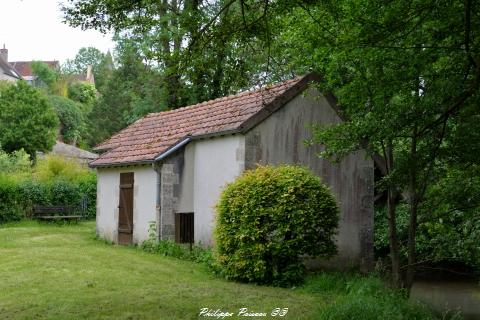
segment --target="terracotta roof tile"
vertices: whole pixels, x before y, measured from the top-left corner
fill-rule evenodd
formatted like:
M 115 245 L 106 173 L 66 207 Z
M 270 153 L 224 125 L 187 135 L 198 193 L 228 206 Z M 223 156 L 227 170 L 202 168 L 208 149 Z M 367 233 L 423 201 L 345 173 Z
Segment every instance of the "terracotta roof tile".
M 309 82 L 319 78 L 314 73 L 305 76 L 296 78 L 264 88 L 253 91 L 243 92 L 238 94 L 200 103 L 190 106 L 169 111 L 149 114 L 135 122 L 96 147 L 97 151 L 106 151 L 97 159 L 90 163 L 91 167 L 96 167 L 136 163 L 151 163 L 157 157 L 187 137 L 200 137 L 206 135 L 242 131 L 256 116 L 260 121 L 277 109 L 273 106 L 280 107 L 306 88 Z

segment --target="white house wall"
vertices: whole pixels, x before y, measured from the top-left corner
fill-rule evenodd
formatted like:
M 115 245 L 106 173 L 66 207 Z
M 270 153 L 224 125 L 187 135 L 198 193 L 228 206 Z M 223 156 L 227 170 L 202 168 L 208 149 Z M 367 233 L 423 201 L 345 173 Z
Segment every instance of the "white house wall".
M 244 169 L 244 160 L 243 156 L 244 144 L 244 136 L 240 135 L 232 135 L 196 141 L 194 143 L 195 152 L 194 163 L 194 228 L 195 242 L 208 246 L 213 244 L 212 232 L 213 232 L 215 217 L 215 211 L 214 207 L 218 200 L 221 192 L 226 183 L 234 181 L 236 177 L 242 173 Z
M 148 234 L 150 222 L 156 222 L 157 218 L 156 213 L 156 184 L 157 182 L 156 173 L 151 166 L 146 166 L 142 167 L 133 167 L 117 169 L 118 168 L 97 169 L 97 234 L 106 239 L 113 242 L 117 242 L 119 193 L 120 173 L 125 172 L 134 172 L 134 190 L 133 213 L 133 243 L 140 243 L 148 239 Z

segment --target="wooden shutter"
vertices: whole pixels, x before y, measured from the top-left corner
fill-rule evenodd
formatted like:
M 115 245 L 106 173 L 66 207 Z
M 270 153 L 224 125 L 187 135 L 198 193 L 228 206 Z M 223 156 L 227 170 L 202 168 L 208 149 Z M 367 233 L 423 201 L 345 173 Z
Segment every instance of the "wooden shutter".
M 129 172 L 127 173 L 120 173 L 120 185 L 119 204 L 118 239 L 118 244 L 131 244 L 133 236 L 133 205 L 134 197 L 133 199 L 134 176 L 134 172 Z

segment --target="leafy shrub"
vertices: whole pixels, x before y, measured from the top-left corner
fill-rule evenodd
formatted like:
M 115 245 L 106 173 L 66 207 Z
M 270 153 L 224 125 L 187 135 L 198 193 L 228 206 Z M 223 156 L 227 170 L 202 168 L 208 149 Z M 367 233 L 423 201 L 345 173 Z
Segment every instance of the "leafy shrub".
M 4 151 L 0 149 L 0 172 L 6 172 L 10 173 L 15 172 L 27 172 L 31 171 L 31 165 L 30 156 L 23 149 L 17 150 L 9 154 Z
M 79 102 L 83 104 L 83 107 L 87 109 L 83 111 L 89 112 L 91 107 L 93 103 L 96 99 L 96 90 L 94 85 L 89 83 L 83 82 L 72 82 L 68 88 L 68 98 L 74 101 Z
M 79 190 L 82 196 L 82 200 L 86 198 L 86 203 L 87 207 L 86 210 L 86 214 L 88 218 L 94 218 L 96 213 L 96 208 L 97 186 L 97 177 L 95 172 L 92 171 L 78 179 L 78 184 Z
M 20 220 L 23 216 L 23 212 L 21 204 L 21 199 L 19 195 L 17 182 L 13 178 L 6 175 L 0 173 L 0 223 L 15 220 Z
M 263 166 L 251 171 L 247 171 L 234 182 L 226 186 L 217 205 L 217 222 L 215 231 L 217 248 L 216 259 L 224 275 L 228 278 L 242 281 L 285 286 L 302 281 L 305 275 L 304 257 L 308 255 L 312 257 L 330 257 L 336 253 L 336 248 L 332 238 L 337 229 L 339 212 L 336 202 L 329 189 L 322 183 L 321 179 L 305 168 L 293 166 L 283 166 L 277 167 Z
M 48 156 L 44 159 L 40 159 L 36 167 L 35 166 L 32 173 L 31 169 L 24 175 L 20 175 L 16 172 L 8 172 L 0 173 L 0 223 L 31 216 L 34 205 L 66 205 L 73 206 L 80 209 L 80 205 L 86 201 L 86 214 L 87 218 L 91 218 L 95 217 L 96 209 L 96 174 L 88 169 L 73 161 L 56 156 Z
M 43 158 L 39 160 L 35 169 L 35 177 L 44 182 L 60 179 L 72 182 L 76 181 L 89 174 L 89 169 L 84 167 L 74 160 L 71 160 L 61 156 L 52 155 L 48 155 Z
M 50 191 L 48 185 L 44 183 L 40 183 L 39 181 L 29 179 L 29 180 L 22 181 L 19 185 L 18 190 L 25 212 L 25 216 L 30 216 L 34 205 L 45 205 L 50 204 Z
M 75 143 L 80 140 L 82 134 L 86 129 L 85 121 L 81 110 L 77 103 L 67 98 L 53 95 L 49 97 L 51 103 L 55 110 L 62 125 L 60 132 L 64 139 L 68 143 Z
M 54 180 L 51 184 L 50 188 L 51 198 L 50 202 L 54 205 L 69 205 L 73 206 L 78 205 L 81 201 L 80 189 L 76 184 L 63 180 Z

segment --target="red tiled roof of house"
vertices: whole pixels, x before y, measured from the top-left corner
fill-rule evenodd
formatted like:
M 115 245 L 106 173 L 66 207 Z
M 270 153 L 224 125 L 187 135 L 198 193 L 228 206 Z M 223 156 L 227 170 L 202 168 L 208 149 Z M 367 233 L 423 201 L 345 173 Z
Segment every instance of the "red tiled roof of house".
M 309 82 L 318 80 L 318 76 L 312 73 L 305 76 L 296 78 L 264 88 L 253 91 L 249 91 L 169 111 L 149 114 L 121 131 L 96 147 L 97 151 L 107 151 L 98 158 L 90 163 L 90 167 L 97 167 L 141 163 L 150 163 L 170 149 L 187 138 L 193 139 L 208 136 L 240 132 L 244 132 L 253 127 L 296 96 L 307 87 Z
M 28 77 L 33 75 L 31 65 L 33 61 L 12 61 L 14 62 L 9 62 L 10 66 L 16 70 L 17 70 L 19 74 L 23 77 Z M 60 68 L 60 65 L 58 61 L 40 61 L 48 65 L 53 69 L 56 70 Z

